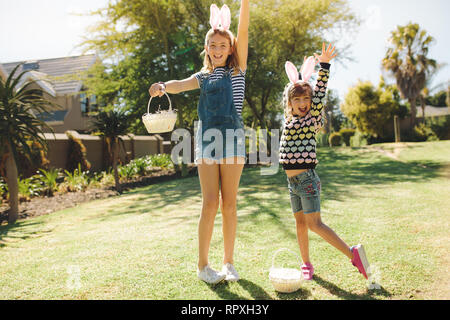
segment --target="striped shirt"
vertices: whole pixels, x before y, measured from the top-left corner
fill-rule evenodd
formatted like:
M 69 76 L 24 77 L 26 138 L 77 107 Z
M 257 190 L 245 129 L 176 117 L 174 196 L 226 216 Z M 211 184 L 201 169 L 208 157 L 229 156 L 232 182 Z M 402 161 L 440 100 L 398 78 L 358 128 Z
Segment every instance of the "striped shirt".
M 231 74 L 233 97 L 233 101 L 238 115 L 242 116 L 242 111 L 245 93 L 245 72 L 239 71 L 239 73 L 233 76 L 233 69 L 231 69 Z M 209 75 L 211 81 L 215 81 L 221 79 L 224 75 L 226 71 L 230 71 L 230 69 L 223 67 L 218 67 L 214 69 L 213 73 Z M 194 74 L 194 75 L 198 81 L 200 87 L 201 87 L 203 80 L 208 77 L 208 74 L 201 72 Z

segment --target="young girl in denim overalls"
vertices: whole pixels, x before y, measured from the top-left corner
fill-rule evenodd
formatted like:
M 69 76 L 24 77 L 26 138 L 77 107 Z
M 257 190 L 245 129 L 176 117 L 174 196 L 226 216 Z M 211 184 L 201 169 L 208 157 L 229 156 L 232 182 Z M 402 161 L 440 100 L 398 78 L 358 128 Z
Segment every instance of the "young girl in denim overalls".
M 202 191 L 203 203 L 198 229 L 199 243 L 199 254 L 197 274 L 200 280 L 213 284 L 224 280 L 231 281 L 239 281 L 239 276 L 233 264 L 234 247 L 236 234 L 237 220 L 237 195 L 240 179 L 245 162 L 245 145 L 243 141 L 243 123 L 241 115 L 245 86 L 245 72 L 247 67 L 248 45 L 249 10 L 249 0 L 241 0 L 241 6 L 237 39 L 230 30 L 231 16 L 228 7 L 224 5 L 221 10 L 215 5 L 211 6 L 210 28 L 205 39 L 205 54 L 204 67 L 201 71 L 184 80 L 153 84 L 149 90 L 151 97 L 161 96 L 166 92 L 173 94 L 196 89 L 202 90 L 198 107 L 199 123 L 196 129 L 195 146 L 195 161 L 198 166 L 199 177 Z M 224 246 L 223 266 L 221 271 L 217 271 L 210 267 L 208 259 L 209 248 L 213 232 L 215 218 L 219 205 L 222 213 Z M 227 139 L 227 135 L 233 138 Z
M 305 60 L 301 70 L 302 79 L 299 78 L 299 73 L 292 63 L 286 61 L 286 69 L 290 82 L 286 87 L 283 96 L 283 102 L 285 110 L 285 121 L 284 128 L 280 143 L 280 162 L 287 175 L 292 211 L 296 219 L 297 237 L 303 262 L 301 268 L 305 280 L 312 280 L 314 269 L 309 257 L 309 247 L 308 230 L 315 232 L 325 240 L 348 257 L 354 266 L 367 278 L 370 274 L 370 267 L 363 246 L 357 245 L 350 248 L 332 229 L 323 223 L 321 219 L 320 204 L 321 182 L 314 168 L 318 163 L 316 151 L 317 144 L 315 137 L 323 124 L 322 111 L 326 101 L 326 90 L 329 77 L 330 61 L 337 55 L 331 45 L 327 49 L 323 43 L 322 54 Z M 308 82 L 317 62 L 321 63 L 315 88 L 313 89 Z

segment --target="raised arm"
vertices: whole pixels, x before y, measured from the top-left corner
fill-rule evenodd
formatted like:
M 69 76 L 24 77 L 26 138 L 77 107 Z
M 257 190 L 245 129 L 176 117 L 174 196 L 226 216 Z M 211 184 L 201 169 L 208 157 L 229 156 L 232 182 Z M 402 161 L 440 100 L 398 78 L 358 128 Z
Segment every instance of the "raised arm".
M 317 80 L 314 92 L 312 101 L 311 110 L 312 115 L 316 117 L 320 116 L 322 110 L 326 102 L 326 93 L 330 72 L 330 61 L 336 57 L 338 53 L 334 53 L 335 47 L 330 44 L 326 50 L 325 42 L 324 44 L 323 42 L 322 53 L 320 56 L 315 54 L 316 59 L 320 62 L 321 67 L 319 71 Z
M 250 15 L 249 0 L 241 0 L 241 6 L 239 19 L 239 23 L 237 37 L 237 46 L 236 50 L 238 55 L 239 63 L 241 70 L 245 72 L 247 68 L 248 48 L 248 31 L 249 27 Z
M 199 85 L 197 80 L 194 75 L 188 78 L 183 80 L 173 80 L 163 83 L 154 83 L 149 89 L 150 96 L 153 97 L 159 96 L 160 97 L 166 92 L 170 94 L 177 94 L 183 92 L 192 90 L 199 89 Z

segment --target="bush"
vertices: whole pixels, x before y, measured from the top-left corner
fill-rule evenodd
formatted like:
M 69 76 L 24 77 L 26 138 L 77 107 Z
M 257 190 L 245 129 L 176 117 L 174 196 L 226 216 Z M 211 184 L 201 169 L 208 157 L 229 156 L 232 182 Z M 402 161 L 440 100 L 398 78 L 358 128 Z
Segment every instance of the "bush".
M 118 170 L 119 178 L 126 181 L 128 180 L 132 180 L 137 174 L 136 166 L 133 165 L 133 163 L 130 163 L 130 164 L 122 166 L 118 166 Z
M 114 177 L 111 170 L 109 171 L 102 171 L 99 175 L 98 180 L 99 178 L 99 185 L 103 187 L 110 187 L 115 185 Z
M 77 169 L 74 170 L 73 173 L 67 170 L 65 170 L 64 186 L 66 190 L 70 192 L 83 191 L 87 189 L 90 183 L 90 179 L 88 175 L 89 172 L 83 172 L 81 169 L 81 165 L 79 164 Z
M 47 171 L 43 169 L 40 169 L 40 179 L 43 184 L 45 193 L 50 196 L 53 196 L 54 192 L 58 189 L 57 186 L 57 181 L 59 174 L 59 170 L 55 169 L 50 169 Z
M 148 161 L 151 167 L 159 167 L 165 169 L 173 169 L 174 165 L 169 154 L 160 154 L 156 155 L 153 155 L 145 157 Z
M 355 129 L 345 128 L 343 130 L 342 128 L 339 132 L 341 135 L 342 139 L 346 146 L 350 146 L 350 141 L 351 137 L 355 135 L 356 131 Z
M 360 147 L 368 145 L 368 141 L 365 135 L 359 131 L 356 131 L 354 135 L 350 138 L 350 146 L 353 147 Z
M 87 159 L 87 152 L 86 148 L 82 142 L 82 141 L 75 137 L 68 130 L 66 133 L 69 139 L 69 146 L 68 151 L 69 149 L 66 167 L 69 172 L 73 172 L 77 169 L 80 164 L 81 166 L 81 171 L 88 171 L 91 167 L 91 165 Z
M 44 187 L 43 189 L 42 183 L 39 178 L 39 176 L 34 176 L 27 178 L 18 180 L 19 196 L 21 200 L 30 200 L 31 197 L 35 197 L 40 195 L 43 191 Z
M 332 147 L 341 146 L 342 144 L 342 137 L 340 133 L 338 132 L 333 132 L 329 137 L 329 145 Z
M 440 140 L 450 140 L 450 116 L 445 116 L 447 117 L 443 117 L 431 118 L 428 122 L 432 130 L 439 139 Z
M 26 143 L 31 151 L 31 157 L 22 150 L 18 150 L 18 155 L 16 164 L 21 176 L 27 178 L 32 176 L 36 173 L 39 168 L 43 168 L 47 169 L 50 162 L 46 157 L 45 150 L 43 146 L 39 143 L 34 141 L 27 141 Z M 0 164 L 0 167 L 4 166 L 6 164 Z
M 438 136 L 435 134 L 431 127 L 423 123 L 420 123 L 414 127 L 413 134 L 413 140 L 417 142 L 431 141 L 435 141 L 439 140 Z

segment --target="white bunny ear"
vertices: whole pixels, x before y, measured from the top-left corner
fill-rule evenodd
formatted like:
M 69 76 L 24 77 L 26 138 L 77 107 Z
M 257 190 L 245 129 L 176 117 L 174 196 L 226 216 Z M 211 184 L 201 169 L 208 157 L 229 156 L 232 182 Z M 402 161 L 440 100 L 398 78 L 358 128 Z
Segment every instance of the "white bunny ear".
M 288 60 L 285 64 L 285 69 L 288 77 L 291 83 L 297 83 L 299 80 L 299 74 L 297 69 L 294 64 L 289 61 Z
M 221 21 L 221 25 L 223 29 L 228 30 L 231 24 L 231 13 L 229 8 L 225 3 L 220 10 Z
M 220 11 L 216 4 L 212 4 L 210 7 L 210 24 L 212 28 L 213 29 L 215 30 L 219 28 L 221 17 Z
M 308 57 L 302 66 L 301 69 L 302 80 L 306 82 L 309 80 L 314 72 L 315 65 L 317 64 L 316 60 L 314 57 L 310 56 L 311 57 Z

